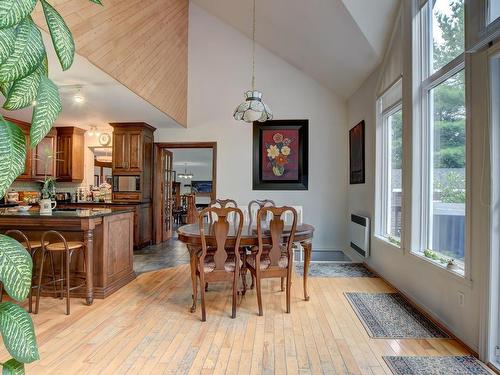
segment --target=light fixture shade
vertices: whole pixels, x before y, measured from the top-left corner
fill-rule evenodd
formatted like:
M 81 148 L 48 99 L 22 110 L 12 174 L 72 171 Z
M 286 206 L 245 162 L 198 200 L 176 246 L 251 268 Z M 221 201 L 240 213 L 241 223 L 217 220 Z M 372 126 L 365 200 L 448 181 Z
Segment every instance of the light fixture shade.
M 242 120 L 246 122 L 251 123 L 255 121 L 264 122 L 273 118 L 273 115 L 270 109 L 262 100 L 262 93 L 256 90 L 250 90 L 244 93 L 245 101 L 238 106 L 234 112 L 233 117 L 238 121 Z

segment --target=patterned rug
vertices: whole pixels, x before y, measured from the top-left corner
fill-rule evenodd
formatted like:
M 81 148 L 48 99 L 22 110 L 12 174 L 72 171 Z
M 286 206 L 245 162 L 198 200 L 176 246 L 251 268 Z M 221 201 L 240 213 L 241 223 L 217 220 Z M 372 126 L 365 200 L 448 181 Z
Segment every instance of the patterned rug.
M 314 277 L 378 277 L 367 269 L 363 264 L 359 263 L 311 263 L 309 270 L 309 276 Z M 296 263 L 295 265 L 297 274 L 299 275 L 303 275 L 303 263 Z
M 345 295 L 367 331 L 370 337 L 375 338 L 449 338 L 449 336 L 430 320 L 407 302 L 400 293 L 358 293 L 346 292 Z
M 420 357 L 396 356 L 387 356 L 383 358 L 393 373 L 397 375 L 448 375 L 452 374 L 463 375 L 487 375 L 491 373 L 481 366 L 480 362 L 472 356 L 446 356 L 432 357 L 424 356 Z

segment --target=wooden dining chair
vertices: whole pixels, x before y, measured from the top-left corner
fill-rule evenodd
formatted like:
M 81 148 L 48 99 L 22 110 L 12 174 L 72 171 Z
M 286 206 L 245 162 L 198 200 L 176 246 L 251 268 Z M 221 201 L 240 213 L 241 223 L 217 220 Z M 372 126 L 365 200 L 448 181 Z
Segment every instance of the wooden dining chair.
M 259 209 L 266 207 L 272 207 L 276 206 L 275 201 L 268 199 L 263 199 L 261 200 L 257 199 L 249 202 L 248 207 L 248 214 L 249 218 L 248 225 L 248 230 L 251 231 L 253 230 L 252 226 L 256 221 L 256 217 Z M 246 263 L 245 261 L 246 257 L 243 257 L 244 264 L 242 271 L 242 276 L 244 287 L 244 292 L 246 289 Z M 253 289 L 255 285 L 255 278 L 253 274 L 251 274 L 252 279 L 250 289 Z M 263 225 L 267 221 L 267 217 L 265 215 L 262 219 Z M 281 285 L 282 290 L 284 290 L 284 280 L 282 278 Z M 248 251 L 256 251 L 256 249 L 249 248 Z
M 293 252 L 292 248 L 297 224 L 297 211 L 292 207 L 284 206 L 282 207 L 264 207 L 260 209 L 257 214 L 257 227 L 258 247 L 257 252 L 253 252 L 246 257 L 246 266 L 255 278 L 256 282 L 256 288 L 259 312 L 259 316 L 263 315 L 262 299 L 261 292 L 261 280 L 265 278 L 286 278 L 286 312 L 290 313 L 291 283 L 291 276 L 293 265 Z M 285 233 L 285 223 L 282 217 L 285 212 L 291 212 L 293 217 L 291 227 Z M 263 219 L 269 213 L 273 214 L 268 228 L 263 228 Z M 264 231 L 266 231 L 266 237 L 269 237 L 269 243 L 264 244 Z M 286 243 L 283 243 L 282 239 L 285 235 L 288 237 Z
M 239 276 L 241 263 L 238 249 L 239 250 L 243 221 L 243 213 L 239 208 L 235 207 L 220 208 L 218 207 L 206 207 L 199 215 L 199 223 L 201 243 L 202 247 L 200 256 L 197 260 L 197 275 L 200 281 L 201 297 L 202 321 L 206 321 L 205 294 L 205 287 L 207 282 L 232 281 L 232 318 L 236 317 L 236 306 L 237 284 Z M 208 252 L 209 248 L 207 245 L 205 229 L 205 216 L 212 216 L 212 214 L 216 214 L 216 219 L 213 223 L 209 225 L 209 235 L 215 237 L 215 245 L 210 247 L 211 253 Z M 227 241 L 231 227 L 228 218 L 235 214 L 238 218 L 238 225 L 233 227 L 235 239 L 234 246 L 228 246 Z
M 231 199 L 214 199 L 210 201 L 209 206 L 210 207 L 228 208 L 229 207 L 237 208 L 238 206 L 237 202 L 235 200 Z M 209 220 L 210 224 L 212 224 L 214 220 L 214 215 L 212 214 L 210 215 L 209 216 Z M 233 222 L 235 222 L 236 218 L 236 217 L 233 213 Z

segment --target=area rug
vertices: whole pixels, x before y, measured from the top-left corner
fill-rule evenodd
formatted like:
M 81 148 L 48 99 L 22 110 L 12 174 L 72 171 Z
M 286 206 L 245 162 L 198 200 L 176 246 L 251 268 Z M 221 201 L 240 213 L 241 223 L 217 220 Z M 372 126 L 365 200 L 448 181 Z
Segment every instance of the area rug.
M 309 269 L 308 275 L 312 277 L 333 277 L 331 278 L 340 277 L 378 277 L 366 268 L 363 264 L 359 263 L 333 263 L 329 262 L 327 263 L 311 263 Z M 303 263 L 296 263 L 296 271 L 298 275 L 303 275 Z
M 436 325 L 406 301 L 404 297 L 398 293 L 360 293 L 346 292 L 344 294 L 366 329 L 370 337 L 375 338 L 449 338 L 449 336 Z
M 472 356 L 440 356 L 436 357 L 422 356 L 385 356 L 383 358 L 393 373 L 397 375 L 448 375 L 452 374 L 469 375 L 486 375 L 490 374 L 485 368 L 481 366 L 480 362 Z

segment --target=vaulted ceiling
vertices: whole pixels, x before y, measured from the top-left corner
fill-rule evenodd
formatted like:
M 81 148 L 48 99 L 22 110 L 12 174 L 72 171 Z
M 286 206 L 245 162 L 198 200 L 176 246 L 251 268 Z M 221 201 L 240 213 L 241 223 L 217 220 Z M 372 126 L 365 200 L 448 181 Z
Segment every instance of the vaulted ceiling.
M 376 67 L 381 62 L 397 11 L 400 0 L 256 0 L 256 25 L 257 29 L 256 38 L 257 42 L 336 93 L 346 97 L 350 96 Z M 252 33 L 252 0 L 191 0 L 206 10 L 250 37 Z

